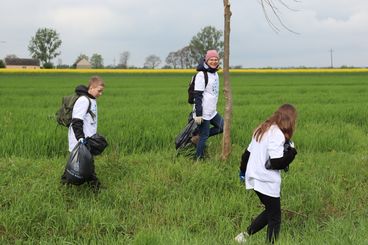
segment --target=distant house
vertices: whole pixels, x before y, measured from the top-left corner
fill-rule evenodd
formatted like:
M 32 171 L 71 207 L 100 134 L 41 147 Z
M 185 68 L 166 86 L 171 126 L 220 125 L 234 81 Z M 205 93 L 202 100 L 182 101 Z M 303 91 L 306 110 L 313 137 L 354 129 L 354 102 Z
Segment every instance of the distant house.
M 91 65 L 89 61 L 84 58 L 82 59 L 76 63 L 76 68 L 79 69 L 91 69 Z
M 14 58 L 6 58 L 4 59 L 5 63 L 5 67 L 10 69 L 14 68 L 23 69 L 40 69 L 40 61 L 36 59 L 15 58 Z

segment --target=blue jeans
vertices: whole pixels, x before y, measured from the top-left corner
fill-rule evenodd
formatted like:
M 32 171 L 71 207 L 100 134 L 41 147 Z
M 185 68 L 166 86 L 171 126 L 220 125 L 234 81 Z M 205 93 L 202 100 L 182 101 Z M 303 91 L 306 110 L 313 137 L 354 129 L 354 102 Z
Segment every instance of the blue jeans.
M 199 130 L 199 134 L 200 138 L 196 148 L 196 157 L 199 158 L 203 158 L 204 156 L 204 151 L 207 139 L 212 136 L 222 133 L 223 131 L 224 120 L 223 119 L 219 113 L 217 113 L 213 119 L 209 120 L 203 120 L 203 122 L 198 126 Z M 210 125 L 214 126 L 210 128 Z

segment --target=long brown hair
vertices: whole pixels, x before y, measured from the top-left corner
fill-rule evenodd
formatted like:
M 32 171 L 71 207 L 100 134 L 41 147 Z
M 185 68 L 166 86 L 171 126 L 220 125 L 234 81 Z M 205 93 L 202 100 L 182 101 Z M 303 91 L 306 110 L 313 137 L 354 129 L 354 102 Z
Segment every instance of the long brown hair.
M 262 138 L 265 132 L 274 124 L 278 126 L 279 128 L 283 133 L 286 139 L 291 139 L 292 136 L 295 130 L 295 127 L 297 114 L 296 110 L 294 106 L 290 104 L 283 104 L 283 105 L 279 107 L 277 111 L 275 111 L 271 117 L 270 117 L 260 125 L 258 126 L 254 132 L 254 136 L 257 142 L 259 142 Z

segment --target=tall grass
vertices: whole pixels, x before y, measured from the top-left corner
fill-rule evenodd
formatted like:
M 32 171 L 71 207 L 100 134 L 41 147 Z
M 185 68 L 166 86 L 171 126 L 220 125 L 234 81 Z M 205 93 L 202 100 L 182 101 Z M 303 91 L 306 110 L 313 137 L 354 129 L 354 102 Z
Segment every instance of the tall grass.
M 367 182 L 367 109 L 367 73 L 341 74 L 306 73 L 300 74 L 232 74 L 234 105 L 232 136 L 233 150 L 230 160 L 224 164 L 219 159 L 221 137 L 209 138 L 209 160 L 202 162 L 193 162 L 183 157 L 175 157 L 173 139 L 184 125 L 191 107 L 185 103 L 188 74 L 101 74 L 106 83 L 105 94 L 98 100 L 99 112 L 99 131 L 108 138 L 110 145 L 104 154 L 96 159 L 96 171 L 104 186 L 99 194 L 95 195 L 85 186 L 67 188 L 58 184 L 66 160 L 67 150 L 67 128 L 56 127 L 53 116 L 61 101 L 62 96 L 72 93 L 75 86 L 88 80 L 90 74 L 0 74 L 0 243 L 9 244 L 26 243 L 55 244 L 231 244 L 234 236 L 249 225 L 251 219 L 262 210 L 255 193 L 245 191 L 237 179 L 238 164 L 242 152 L 249 142 L 252 130 L 281 104 L 287 102 L 296 105 L 299 114 L 295 142 L 298 149 L 298 155 L 289 172 L 283 175 L 282 201 L 283 219 L 280 244 L 367 244 Z M 250 244 L 263 244 L 265 240 L 265 230 L 250 238 Z M 222 113 L 223 101 L 221 97 L 218 111 Z
M 357 73 L 355 74 L 236 74 L 232 76 L 234 98 L 233 127 L 232 132 L 233 144 L 243 146 L 249 141 L 251 131 L 281 104 L 286 102 L 295 104 L 299 112 L 298 129 L 295 138 L 302 151 L 340 151 L 349 152 L 364 148 L 366 142 L 363 137 L 368 129 L 366 122 L 368 112 L 365 108 L 368 89 L 366 85 L 367 73 Z M 192 107 L 186 103 L 186 90 L 187 82 L 190 78 L 188 74 L 106 74 L 101 76 L 106 80 L 106 91 L 99 101 L 99 131 L 107 137 L 111 143 L 110 150 L 120 154 L 168 150 L 172 148 L 173 137 L 183 126 Z M 1 133 L 0 152 L 2 156 L 62 156 L 67 148 L 66 128 L 56 127 L 54 115 L 61 102 L 61 97 L 73 93 L 74 87 L 89 80 L 89 74 L 49 74 L 44 75 L 30 74 L 23 75 L 1 74 L 0 79 L 0 114 Z M 220 98 L 219 113 L 223 112 L 223 100 Z

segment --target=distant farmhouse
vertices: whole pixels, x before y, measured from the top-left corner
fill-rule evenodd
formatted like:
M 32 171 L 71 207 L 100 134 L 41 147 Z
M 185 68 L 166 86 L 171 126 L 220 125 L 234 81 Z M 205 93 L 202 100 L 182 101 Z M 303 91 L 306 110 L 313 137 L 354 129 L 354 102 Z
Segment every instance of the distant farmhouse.
M 4 59 L 5 63 L 5 67 L 10 69 L 14 68 L 23 69 L 40 69 L 40 61 L 36 59 L 15 58 L 14 58 L 6 58 Z
M 76 69 L 91 69 L 91 63 L 87 60 L 84 58 L 80 60 L 75 64 Z

